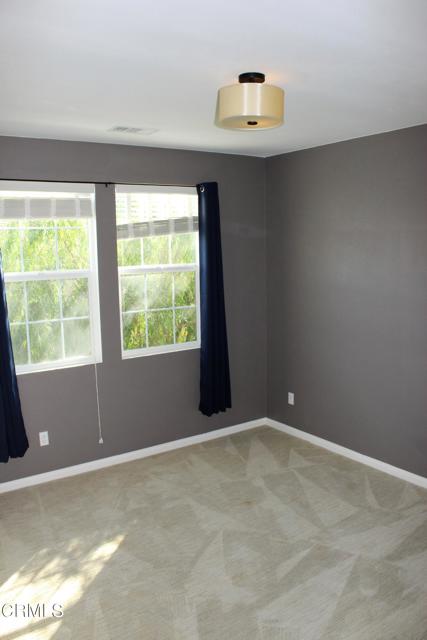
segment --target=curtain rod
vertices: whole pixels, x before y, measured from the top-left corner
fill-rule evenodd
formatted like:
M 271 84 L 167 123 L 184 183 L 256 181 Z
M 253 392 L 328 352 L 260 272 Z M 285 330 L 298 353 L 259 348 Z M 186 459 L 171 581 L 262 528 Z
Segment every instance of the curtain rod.
M 61 180 L 39 179 L 29 179 L 5 178 L 1 177 L 0 181 L 21 182 L 39 182 L 43 183 L 47 182 L 56 183 L 66 183 L 73 184 L 77 183 L 84 184 L 91 184 L 98 185 L 102 184 L 106 186 L 117 185 L 141 186 L 178 187 L 196 188 L 197 185 L 193 184 L 176 184 L 145 182 L 140 182 L 132 181 L 134 182 L 112 181 L 99 181 L 77 180 Z

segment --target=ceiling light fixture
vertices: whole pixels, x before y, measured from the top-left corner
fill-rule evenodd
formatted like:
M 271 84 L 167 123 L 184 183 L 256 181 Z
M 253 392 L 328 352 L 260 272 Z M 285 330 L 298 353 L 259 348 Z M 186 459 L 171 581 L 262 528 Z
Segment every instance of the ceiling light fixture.
M 239 84 L 230 85 L 220 88 L 218 92 L 215 121 L 218 127 L 237 130 L 250 130 L 271 128 L 281 126 L 284 120 L 284 91 L 280 87 L 265 84 L 265 74 L 257 72 L 247 72 L 239 75 Z

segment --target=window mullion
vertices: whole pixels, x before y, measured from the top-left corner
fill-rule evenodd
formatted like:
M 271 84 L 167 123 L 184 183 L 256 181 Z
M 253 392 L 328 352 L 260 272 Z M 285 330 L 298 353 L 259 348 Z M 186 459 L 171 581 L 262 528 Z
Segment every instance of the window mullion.
M 58 316 L 58 318 L 45 319 L 39 320 L 33 320 L 31 321 L 31 325 L 35 325 L 47 323 L 47 322 L 56 323 L 61 321 L 62 320 Z M 77 316 L 63 319 L 66 320 L 90 320 L 90 316 L 86 315 L 84 316 Z M 26 323 L 24 322 L 15 322 L 14 325 L 23 325 Z M 127 313 L 131 313 L 129 312 L 124 312 Z
M 21 223 L 19 225 L 19 232 L 20 252 L 20 260 L 21 272 L 25 271 L 24 263 L 23 248 L 23 231 Z
M 172 305 L 173 327 L 173 344 L 176 344 L 176 324 L 175 301 L 175 273 L 172 272 Z M 173 235 L 169 234 L 168 239 L 168 245 L 169 263 L 173 262 L 172 261 L 172 236 Z
M 28 302 L 28 298 L 26 282 L 23 283 L 24 295 L 24 302 L 25 324 L 27 344 L 27 360 L 30 365 L 31 363 L 31 353 L 30 342 L 29 321 Z M 20 257 L 21 272 L 24 272 L 24 267 L 23 244 L 23 231 L 21 222 L 20 221 L 19 228 Z
M 24 300 L 25 322 L 26 329 L 27 345 L 27 353 L 28 363 L 31 364 L 32 362 L 31 357 L 30 340 L 29 323 L 28 300 L 27 288 L 26 284 L 28 283 L 24 282 Z
M 97 260 L 96 227 L 95 219 L 89 222 L 88 227 L 88 232 L 90 256 L 90 271 L 87 276 L 89 300 L 89 305 L 91 345 L 91 349 L 92 355 L 96 360 L 100 357 L 102 350 L 100 330 L 100 312 L 99 297 L 97 283 L 98 279 Z
M 144 295 L 145 317 L 145 331 L 146 343 L 146 347 L 148 347 L 148 309 L 147 288 L 147 276 L 148 275 L 144 274 Z
M 145 273 L 179 272 L 186 271 L 194 271 L 198 268 L 196 263 L 184 263 L 182 264 L 173 264 L 167 265 L 163 264 L 157 265 L 148 265 L 126 266 L 122 266 L 118 267 L 120 275 L 141 275 Z
M 173 272 L 172 277 L 172 303 L 173 323 L 173 336 L 174 344 L 176 344 L 176 321 L 175 300 L 175 275 Z
M 5 273 L 5 282 L 25 282 L 43 280 L 57 280 L 70 279 L 89 278 L 91 274 L 90 270 L 66 270 L 62 271 L 52 271 L 13 273 Z
M 61 338 L 61 348 L 62 358 L 65 358 L 65 338 L 64 334 L 63 313 L 63 305 L 62 286 L 62 282 L 60 279 L 57 284 L 58 288 L 59 311 L 59 315 Z M 58 227 L 56 219 L 55 222 L 55 258 L 56 268 L 58 272 L 60 268 L 59 260 L 58 243 Z
M 63 304 L 62 285 L 62 281 L 58 281 L 57 286 L 58 286 L 59 304 L 59 316 L 61 335 L 61 345 L 62 357 L 65 358 L 65 338 L 64 331 Z

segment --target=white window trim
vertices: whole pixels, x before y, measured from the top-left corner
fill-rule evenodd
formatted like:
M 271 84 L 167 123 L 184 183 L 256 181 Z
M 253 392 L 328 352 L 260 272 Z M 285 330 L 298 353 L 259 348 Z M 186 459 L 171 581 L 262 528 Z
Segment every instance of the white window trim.
M 197 195 L 197 188 L 194 186 L 166 185 L 135 184 L 127 184 L 115 183 L 115 193 L 123 194 L 136 193 L 146 193 L 150 194 L 154 193 L 163 194 L 192 195 Z
M 95 360 L 92 356 L 88 357 L 82 356 L 83 357 L 65 358 L 61 360 L 47 361 L 42 363 L 21 365 L 16 365 L 16 372 L 17 376 L 34 373 L 38 373 L 50 371 L 54 371 L 82 366 L 93 365 L 103 361 L 99 360 Z
M 127 359 L 199 349 L 201 344 L 200 297 L 200 281 L 199 248 L 198 238 L 196 239 L 195 248 L 195 263 L 164 264 L 156 265 L 118 266 L 119 286 L 120 343 L 121 347 L 121 355 L 123 360 Z M 196 288 L 195 298 L 197 341 L 178 343 L 128 350 L 123 350 L 123 315 L 129 313 L 122 311 L 122 298 L 120 276 L 125 275 L 144 275 L 151 273 L 181 272 L 190 271 L 195 273 Z M 196 187 L 183 186 L 139 184 L 141 185 L 115 184 L 115 194 L 144 193 L 176 194 L 197 195 Z M 175 338 L 175 310 L 181 307 L 168 307 L 174 311 L 174 340 Z M 141 309 L 142 314 L 152 309 Z M 132 313 L 138 313 L 138 311 L 128 311 Z
M 102 362 L 101 324 L 99 298 L 98 275 L 97 239 L 96 232 L 96 216 L 87 219 L 88 225 L 90 268 L 83 270 L 61 270 L 49 271 L 4 273 L 5 283 L 12 282 L 24 282 L 42 280 L 88 278 L 89 304 L 89 319 L 90 323 L 93 354 L 89 356 L 67 358 L 39 363 L 17 364 L 15 368 L 17 375 L 70 368 L 77 366 L 98 364 Z M 28 322 L 12 324 L 25 324 L 28 332 Z
M 200 317 L 200 274 L 198 254 L 198 246 L 196 246 L 196 263 L 157 265 L 149 265 L 122 267 L 118 267 L 119 275 L 120 332 L 121 350 L 122 359 L 126 359 L 185 351 L 200 348 L 200 332 L 201 328 Z M 177 272 L 182 272 L 184 271 L 194 272 L 196 285 L 195 292 L 196 326 L 198 339 L 195 341 L 157 346 L 128 350 L 123 350 L 123 315 L 133 313 L 154 311 L 159 309 L 148 309 L 126 311 L 122 311 L 122 298 L 120 278 L 123 275 L 144 275 L 148 273 Z M 189 306 L 181 307 L 168 307 L 167 309 L 193 308 Z M 174 333 L 175 331 L 175 322 L 174 324 Z

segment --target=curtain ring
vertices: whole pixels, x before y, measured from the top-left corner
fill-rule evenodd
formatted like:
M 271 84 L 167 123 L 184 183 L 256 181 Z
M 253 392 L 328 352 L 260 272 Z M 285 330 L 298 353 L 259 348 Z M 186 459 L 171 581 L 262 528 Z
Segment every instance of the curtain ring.
M 205 189 L 204 185 L 201 185 L 200 188 L 200 192 L 204 192 L 205 190 Z

